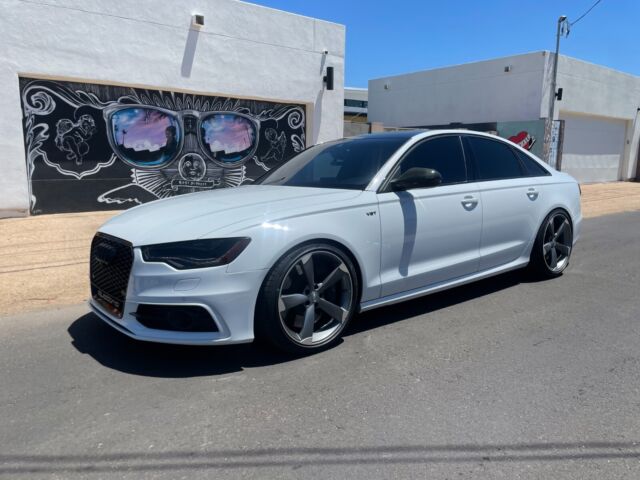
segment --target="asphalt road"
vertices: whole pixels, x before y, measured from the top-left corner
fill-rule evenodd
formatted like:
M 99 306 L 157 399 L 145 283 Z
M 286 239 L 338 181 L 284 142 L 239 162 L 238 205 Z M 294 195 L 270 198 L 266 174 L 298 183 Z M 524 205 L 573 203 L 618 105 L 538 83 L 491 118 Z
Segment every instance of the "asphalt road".
M 80 306 L 0 319 L 0 477 L 5 478 L 413 478 L 599 479 L 640 478 L 640 212 L 588 219 L 567 273 L 553 281 L 533 282 L 517 272 L 357 317 L 340 346 L 315 356 L 293 360 L 250 345 L 218 348 L 190 348 L 137 343 L 111 330 Z

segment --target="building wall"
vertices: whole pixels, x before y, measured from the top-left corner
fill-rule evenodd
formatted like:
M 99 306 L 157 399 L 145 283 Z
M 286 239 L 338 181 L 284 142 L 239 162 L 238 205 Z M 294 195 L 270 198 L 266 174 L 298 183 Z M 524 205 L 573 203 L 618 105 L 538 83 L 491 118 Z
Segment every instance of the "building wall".
M 563 149 L 563 169 L 586 181 L 604 181 L 633 178 L 635 173 L 640 135 L 640 121 L 637 110 L 640 106 L 640 77 L 631 75 L 569 57 L 559 55 L 557 86 L 563 88 L 563 100 L 556 103 L 556 118 L 566 119 L 565 128 L 570 130 L 569 143 L 566 134 Z M 548 87 L 544 93 L 541 115 L 546 117 L 548 109 Z M 553 55 L 549 55 L 547 70 L 550 72 Z M 614 164 L 616 155 L 619 159 L 617 168 Z M 601 139 L 596 143 L 595 138 Z
M 345 117 L 348 115 L 352 116 L 357 115 L 359 120 L 360 116 L 365 123 L 367 119 L 367 112 L 368 108 L 359 106 L 347 105 L 350 100 L 361 102 L 368 102 L 368 90 L 361 88 L 353 88 L 345 87 L 344 94 L 345 105 L 344 107 Z
M 369 84 L 369 121 L 382 123 L 386 126 L 412 127 L 427 126 L 445 127 L 453 123 L 465 128 L 482 128 L 492 130 L 492 126 L 501 124 L 505 131 L 520 127 L 521 122 L 534 123 L 548 116 L 553 59 L 554 55 L 546 51 L 527 54 L 371 80 Z M 562 169 L 570 172 L 582 181 L 604 181 L 633 178 L 636 170 L 640 137 L 640 78 L 610 69 L 561 55 L 558 64 L 557 87 L 563 87 L 563 100 L 556 103 L 555 118 L 564 119 L 567 132 L 563 148 Z M 533 136 L 535 148 L 541 149 L 543 139 L 537 127 L 523 130 L 512 136 L 516 138 Z M 599 143 L 583 137 L 590 131 L 599 138 Z
M 349 99 L 367 101 L 368 99 L 368 89 L 364 88 L 344 87 L 344 93 L 345 99 Z
M 472 123 L 538 120 L 540 115 L 541 93 L 546 58 L 541 52 L 484 61 L 371 80 L 369 84 L 369 120 L 387 125 L 405 127 L 412 126 L 445 125 L 452 123 Z M 505 66 L 510 70 L 505 72 Z
M 360 88 L 345 87 L 344 92 L 344 132 L 343 134 L 345 138 L 365 134 L 370 132 L 370 127 L 367 114 L 368 110 L 368 89 Z
M 620 120 L 603 117 L 593 117 L 561 113 L 560 118 L 565 121 L 562 163 L 562 170 L 570 174 L 582 182 L 591 182 L 614 181 L 619 179 L 621 175 L 621 158 L 624 153 L 625 137 L 627 122 Z
M 182 2 L 167 0 L 113 1 L 85 0 L 61 0 L 57 2 L 4 0 L 0 26 L 4 43 L 0 51 L 0 83 L 4 92 L 0 102 L 0 161 L 3 171 L 0 181 L 0 215 L 25 214 L 29 207 L 29 200 L 19 83 L 19 76 L 125 86 L 301 104 L 306 106 L 307 144 L 342 137 L 345 27 L 233 0 L 189 0 Z M 322 81 L 325 66 L 335 66 L 335 91 L 325 91 Z M 199 31 L 190 28 L 193 13 L 204 14 L 205 26 Z

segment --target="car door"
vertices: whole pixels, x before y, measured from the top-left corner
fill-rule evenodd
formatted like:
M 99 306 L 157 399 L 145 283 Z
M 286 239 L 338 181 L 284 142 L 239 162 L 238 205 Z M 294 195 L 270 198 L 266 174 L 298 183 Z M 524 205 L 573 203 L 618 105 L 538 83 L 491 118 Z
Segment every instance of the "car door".
M 482 221 L 482 207 L 476 185 L 469 181 L 467 164 L 459 135 L 442 135 L 428 138 L 416 144 L 405 154 L 378 193 L 381 228 L 381 273 L 382 297 L 423 287 L 474 273 L 478 269 L 480 240 Z M 436 169 L 442 176 L 442 184 L 438 186 L 397 192 L 389 190 L 388 183 L 413 167 L 422 167 Z
M 517 260 L 527 253 L 529 244 L 534 238 L 539 225 L 541 198 L 544 194 L 543 187 L 529 173 L 526 167 L 518 157 L 516 149 L 503 140 L 469 134 L 463 136 L 466 155 L 471 159 L 483 208 L 483 222 L 480 246 L 480 271 L 486 270 L 504 265 Z

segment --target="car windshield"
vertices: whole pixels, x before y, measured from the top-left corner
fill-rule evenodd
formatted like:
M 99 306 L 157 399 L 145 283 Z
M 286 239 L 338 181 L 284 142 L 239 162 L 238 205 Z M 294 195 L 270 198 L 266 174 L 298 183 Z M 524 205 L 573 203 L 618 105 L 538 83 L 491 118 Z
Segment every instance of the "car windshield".
M 264 176 L 258 183 L 265 185 L 275 185 L 362 190 L 367 186 L 382 166 L 400 146 L 406 142 L 408 138 L 388 137 L 390 138 L 360 137 L 329 142 L 314 146 L 300 153 L 278 168 Z

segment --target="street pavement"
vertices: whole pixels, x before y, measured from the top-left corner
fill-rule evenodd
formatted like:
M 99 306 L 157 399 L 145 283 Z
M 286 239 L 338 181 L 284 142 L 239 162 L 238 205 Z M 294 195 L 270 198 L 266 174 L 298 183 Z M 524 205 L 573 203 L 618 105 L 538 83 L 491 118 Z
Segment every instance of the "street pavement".
M 541 283 L 517 272 L 357 316 L 340 345 L 330 351 L 297 360 L 251 345 L 210 348 L 145 344 L 128 339 L 104 325 L 82 305 L 0 318 L 0 478 L 127 478 L 273 478 L 624 479 L 640 479 L 640 211 L 588 219 L 568 270 L 562 277 Z

